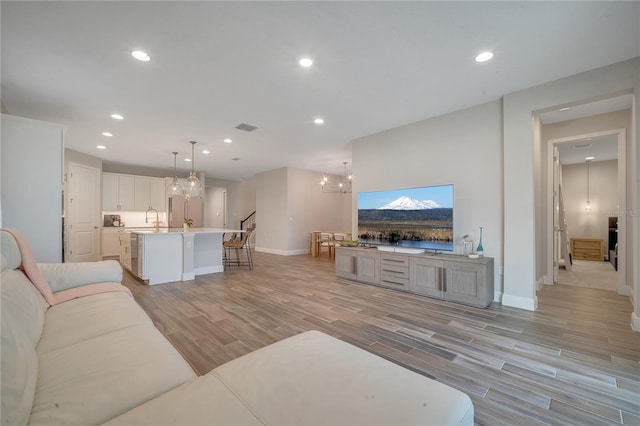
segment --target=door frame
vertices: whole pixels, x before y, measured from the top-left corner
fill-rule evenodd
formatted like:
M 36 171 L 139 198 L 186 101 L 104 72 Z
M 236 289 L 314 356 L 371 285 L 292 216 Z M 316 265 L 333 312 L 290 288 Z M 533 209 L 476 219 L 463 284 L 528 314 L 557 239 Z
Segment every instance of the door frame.
M 553 234 L 554 230 L 553 193 L 553 148 L 558 145 L 571 143 L 588 138 L 597 138 L 612 135 L 617 135 L 618 167 L 618 183 L 617 187 L 618 199 L 618 229 L 624 232 L 618 232 L 618 250 L 617 293 L 623 295 L 629 295 L 629 289 L 626 284 L 626 265 L 627 257 L 626 242 L 627 226 L 626 201 L 627 188 L 629 184 L 626 171 L 627 167 L 627 154 L 626 129 L 622 128 L 555 139 L 547 140 L 547 183 L 546 187 L 547 209 L 547 223 L 546 230 L 547 236 L 546 259 L 546 277 L 553 277 L 554 259 Z M 546 278 L 544 284 L 556 284 Z

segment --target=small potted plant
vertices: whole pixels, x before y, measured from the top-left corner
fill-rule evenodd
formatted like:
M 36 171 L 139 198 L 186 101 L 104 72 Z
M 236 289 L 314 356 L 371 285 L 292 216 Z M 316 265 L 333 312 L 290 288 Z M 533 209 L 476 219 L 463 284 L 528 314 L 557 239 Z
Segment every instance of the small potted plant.
M 185 218 L 183 226 L 183 231 L 189 231 L 193 223 L 193 220 L 190 218 Z

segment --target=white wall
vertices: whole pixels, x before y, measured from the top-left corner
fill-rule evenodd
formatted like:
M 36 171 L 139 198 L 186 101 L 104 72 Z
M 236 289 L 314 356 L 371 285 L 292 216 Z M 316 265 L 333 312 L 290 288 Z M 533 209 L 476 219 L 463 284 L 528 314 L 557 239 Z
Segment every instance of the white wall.
M 635 89 L 636 97 L 640 88 L 638 75 L 640 64 L 640 57 L 540 85 L 504 96 L 504 132 L 504 242 L 505 246 L 504 287 L 503 304 L 533 310 L 537 308 L 536 285 L 536 229 L 541 229 L 541 223 L 536 223 L 535 186 L 533 151 L 535 147 L 533 137 L 533 113 L 554 106 L 578 103 Z
M 632 111 L 633 120 L 632 120 L 630 144 L 630 161 L 635 161 L 636 167 L 632 167 L 627 169 L 630 182 L 630 194 L 628 207 L 629 225 L 632 237 L 628 246 L 633 255 L 635 252 L 636 261 L 631 262 L 631 289 L 630 294 L 634 304 L 634 311 L 632 314 L 631 323 L 633 330 L 640 332 L 640 262 L 637 261 L 637 257 L 640 253 L 640 170 L 637 169 L 640 164 L 640 149 L 637 147 L 640 142 L 640 71 L 639 68 L 636 73 L 636 85 L 635 96 Z
M 63 174 L 63 126 L 36 120 L 2 114 L 1 119 L 1 141 L 0 145 L 1 169 L 1 215 L 3 227 L 16 228 L 22 232 L 29 241 L 37 262 L 62 262 L 62 196 Z
M 494 277 L 496 300 L 500 299 L 501 287 L 500 267 L 503 263 L 503 230 L 502 215 L 503 209 L 502 186 L 502 101 L 494 101 L 485 104 L 400 127 L 355 140 L 353 144 L 353 182 L 354 192 L 449 184 L 454 184 L 454 239 L 457 252 L 461 252 L 461 237 L 468 233 L 477 245 L 479 234 L 479 226 L 483 226 L 483 244 L 486 256 L 493 257 L 495 266 Z M 353 233 L 357 231 L 357 200 L 354 196 L 352 207 Z
M 589 191 L 592 210 L 589 212 L 585 211 L 587 193 L 587 172 L 586 163 L 562 166 L 562 178 L 568 236 L 570 238 L 595 238 L 602 239 L 606 250 L 608 242 L 608 217 L 617 215 L 618 198 L 616 189 L 618 185 L 618 173 L 617 160 L 591 162 L 589 168 Z
M 287 177 L 288 173 L 286 167 L 262 173 L 256 175 L 256 226 L 258 231 L 256 234 L 256 250 L 268 252 L 285 254 L 288 248 L 287 195 Z
M 256 219 L 257 227 L 256 250 L 284 255 L 310 253 L 310 234 L 312 230 L 343 231 L 351 231 L 351 194 L 322 193 L 319 183 L 322 175 L 311 171 L 292 168 L 282 168 L 256 175 Z

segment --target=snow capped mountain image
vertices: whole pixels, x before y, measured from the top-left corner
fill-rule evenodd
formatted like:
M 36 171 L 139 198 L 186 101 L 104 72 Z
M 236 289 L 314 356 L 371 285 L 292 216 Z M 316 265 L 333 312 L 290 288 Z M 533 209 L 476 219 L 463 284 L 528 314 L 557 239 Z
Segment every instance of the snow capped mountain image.
M 435 201 L 430 200 L 426 200 L 420 201 L 407 196 L 401 196 L 395 200 L 377 209 L 380 210 L 422 210 L 443 207 Z

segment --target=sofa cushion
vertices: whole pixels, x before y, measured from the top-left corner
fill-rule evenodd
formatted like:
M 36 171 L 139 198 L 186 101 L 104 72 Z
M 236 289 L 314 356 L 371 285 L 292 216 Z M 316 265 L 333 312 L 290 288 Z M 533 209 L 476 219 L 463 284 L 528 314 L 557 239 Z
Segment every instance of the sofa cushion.
M 145 424 L 150 425 L 176 424 L 195 425 L 247 424 L 320 425 L 426 425 L 474 425 L 473 406 L 468 396 L 459 391 L 413 372 L 356 347 L 316 331 L 310 331 L 281 341 L 226 363 L 206 375 L 185 384 L 111 421 L 109 425 Z
M 114 426 L 142 425 L 155 426 L 164 424 L 173 425 L 204 425 L 215 426 L 238 425 L 264 425 L 251 412 L 217 377 L 208 374 L 190 381 L 106 423 L 105 425 Z
M 118 262 L 114 260 L 106 260 L 106 261 L 75 263 L 37 263 L 38 267 L 47 281 L 51 289 L 54 293 L 59 291 L 94 283 L 111 282 L 122 282 L 122 268 Z
M 369 425 L 374 424 L 402 424 L 473 425 L 473 406 L 468 396 L 460 391 L 418 374 L 363 350 L 317 331 L 310 331 L 268 346 L 224 364 L 209 373 L 218 377 L 234 394 L 238 396 L 257 418 L 266 424 L 326 425 L 335 424 Z
M 2 255 L 2 259 L 1 268 L 2 271 L 9 269 L 9 270 L 16 269 L 21 265 L 21 257 L 18 245 L 12 235 L 6 232 L 2 231 L 0 234 L 0 251 Z
M 36 259 L 28 242 L 23 234 L 16 229 L 5 228 L 0 231 L 1 239 L 9 239 L 14 238 L 19 250 L 21 262 L 20 267 L 33 285 L 35 286 L 50 305 L 54 303 L 53 295 L 46 280 L 37 265 Z M 4 243 L 2 249 L 6 249 Z
M 99 424 L 119 415 L 195 377 L 193 370 L 173 347 L 152 324 L 142 324 L 125 328 L 44 353 L 39 356 L 39 370 L 34 404 L 29 424 Z
M 1 424 L 25 424 L 28 420 L 35 392 L 38 368 L 38 362 L 35 349 L 42 333 L 45 314 L 48 304 L 27 278 L 22 271 L 9 269 L 1 272 L 1 343 L 1 365 L 0 374 L 2 378 L 1 393 L 2 397 L 1 408 Z
M 41 339 L 37 347 L 37 351 L 39 355 L 67 346 L 129 327 L 142 324 L 152 324 L 151 320 L 129 294 L 121 292 L 109 292 L 76 299 L 53 306 L 46 312 L 46 320 Z

